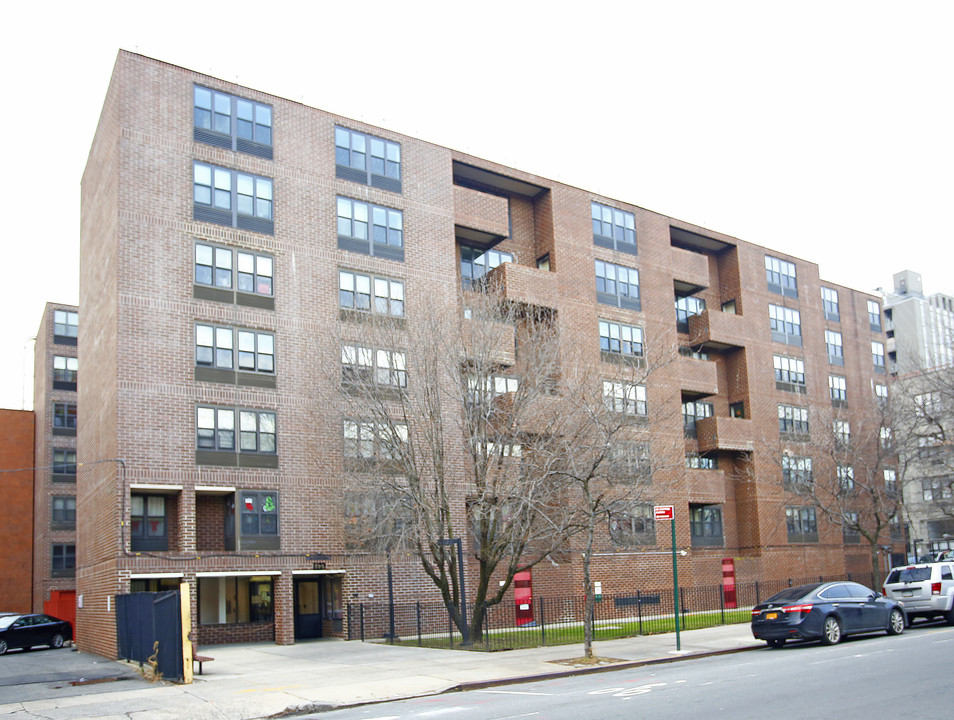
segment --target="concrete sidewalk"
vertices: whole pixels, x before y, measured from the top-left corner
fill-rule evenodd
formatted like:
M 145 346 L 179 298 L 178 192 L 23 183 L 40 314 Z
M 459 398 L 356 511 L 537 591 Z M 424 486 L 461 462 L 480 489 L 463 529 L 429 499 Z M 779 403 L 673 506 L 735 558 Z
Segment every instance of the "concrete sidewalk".
M 335 707 L 397 699 L 584 672 L 588 672 L 765 647 L 753 639 L 748 624 L 739 624 L 681 632 L 681 651 L 677 653 L 674 633 L 598 642 L 595 647 L 598 656 L 617 660 L 613 664 L 582 668 L 560 662 L 580 657 L 583 645 L 566 645 L 489 653 L 390 646 L 385 644 L 322 640 L 286 646 L 262 643 L 204 647 L 202 652 L 215 658 L 191 686 L 162 683 L 98 693 L 0 704 L 0 718 L 106 719 L 129 718 L 254 719 L 276 715 L 312 712 Z

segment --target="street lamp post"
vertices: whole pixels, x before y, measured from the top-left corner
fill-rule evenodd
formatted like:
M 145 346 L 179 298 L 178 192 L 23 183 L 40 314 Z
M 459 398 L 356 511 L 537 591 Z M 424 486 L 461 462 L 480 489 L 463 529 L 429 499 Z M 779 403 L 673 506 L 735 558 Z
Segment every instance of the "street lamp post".
M 463 620 L 462 635 L 462 644 L 469 645 L 469 626 L 466 607 L 466 596 L 464 580 L 465 576 L 464 571 L 462 545 L 460 537 L 449 539 L 442 539 L 439 541 L 442 546 L 456 545 L 457 553 L 457 562 L 459 573 L 460 605 L 460 612 Z

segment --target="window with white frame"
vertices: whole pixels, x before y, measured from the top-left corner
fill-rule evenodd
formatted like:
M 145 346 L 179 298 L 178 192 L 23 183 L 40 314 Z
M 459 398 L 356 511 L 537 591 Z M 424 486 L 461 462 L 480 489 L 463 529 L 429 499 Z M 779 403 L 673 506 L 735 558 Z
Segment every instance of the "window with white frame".
M 407 387 L 406 354 L 402 352 L 347 344 L 342 346 L 342 382 L 346 384 L 357 385 L 367 388 L 374 386 L 394 388 L 403 388 Z
M 230 248 L 197 242 L 195 248 L 195 285 L 211 287 L 227 290 L 236 290 L 240 293 L 270 297 L 274 296 L 274 262 L 271 256 L 244 250 L 235 250 Z
M 797 491 L 810 488 L 813 484 L 812 458 L 805 456 L 797 456 L 785 453 L 782 457 L 783 485 L 788 489 Z
M 872 300 L 867 300 L 867 309 L 870 329 L 874 332 L 881 332 L 882 328 L 881 317 L 881 309 L 879 303 Z
M 676 297 L 675 303 L 677 331 L 689 333 L 689 317 L 702 314 L 706 308 L 705 302 L 703 299 L 693 296 Z
M 874 370 L 879 373 L 885 373 L 885 357 L 884 344 L 876 341 L 871 341 L 871 351 Z
M 881 383 L 875 383 L 874 386 L 875 397 L 880 406 L 885 406 L 888 402 L 888 385 Z
M 272 160 L 272 110 L 271 106 L 200 86 L 194 85 L 194 139 L 200 142 Z
M 502 264 L 514 262 L 514 257 L 512 253 L 496 250 L 489 250 L 462 244 L 460 246 L 461 280 L 464 287 L 476 289 L 480 287 L 481 282 L 487 273 Z
M 825 319 L 836 322 L 840 321 L 840 316 L 838 292 L 832 288 L 822 287 L 821 294 Z
M 829 364 L 840 366 L 844 366 L 843 341 L 841 332 L 826 330 L 825 335 L 826 348 L 828 356 Z
M 596 202 L 591 202 L 591 210 L 594 244 L 599 246 L 633 254 L 637 254 L 635 226 L 635 214 L 610 207 Z
M 839 419 L 834 419 L 832 425 L 833 436 L 837 447 L 846 448 L 850 443 L 851 433 L 849 420 Z
M 641 305 L 639 287 L 639 275 L 638 270 L 595 259 L 596 292 L 598 302 L 632 310 L 641 310 Z
M 646 389 L 644 385 L 613 381 L 603 381 L 603 396 L 604 406 L 612 412 L 628 415 L 645 417 L 647 413 Z
M 853 466 L 849 465 L 838 465 L 836 469 L 836 475 L 838 491 L 842 494 L 849 494 L 854 492 L 855 486 Z
M 275 343 L 273 334 L 259 331 L 197 323 L 195 327 L 196 346 L 195 361 L 197 367 L 208 367 L 245 372 L 273 374 L 275 370 Z
M 765 255 L 765 266 L 768 289 L 772 292 L 794 298 L 798 298 L 796 275 L 796 268 L 793 263 L 774 257 Z
M 54 384 L 58 383 L 62 384 L 75 386 L 77 382 L 78 370 L 78 361 L 76 357 L 54 356 L 53 361 L 53 378 Z M 66 388 L 57 388 L 61 390 Z
M 338 178 L 369 185 L 387 191 L 400 193 L 402 177 L 400 144 L 358 131 L 336 126 L 335 131 L 335 151 L 336 173 Z
M 338 246 L 341 250 L 357 252 L 387 259 L 404 261 L 403 215 L 402 211 L 339 196 L 336 201 Z
M 403 281 L 381 276 L 377 276 L 341 269 L 339 273 L 339 307 L 345 310 L 351 310 L 374 315 L 403 318 L 405 314 L 405 298 Z
M 779 432 L 784 435 L 793 436 L 807 436 L 809 431 L 808 408 L 795 406 L 790 405 L 778 404 L 778 414 Z
M 804 365 L 804 360 L 800 358 L 774 355 L 773 362 L 777 389 L 803 393 L 807 392 Z
M 273 213 L 273 184 L 271 179 L 199 162 L 194 162 L 194 219 L 201 221 L 267 234 L 274 234 Z
M 897 470 L 894 468 L 883 468 L 883 475 L 885 492 L 890 495 L 896 495 L 898 490 L 897 477 Z
M 621 323 L 602 320 L 598 322 L 600 338 L 600 346 L 601 352 L 626 358 L 641 358 L 643 354 L 643 333 L 642 328 Z
M 829 384 L 830 398 L 835 405 L 843 406 L 847 401 L 847 392 L 846 377 L 835 375 L 829 375 Z
M 933 391 L 917 394 L 915 394 L 913 404 L 916 417 L 927 420 L 932 420 L 938 417 L 941 409 L 941 397 L 939 392 Z
M 58 310 L 54 310 L 54 337 L 55 342 L 63 343 L 63 341 L 77 338 L 78 334 L 78 313 L 74 311 Z
M 800 315 L 799 311 L 792 309 L 769 304 L 770 325 L 773 341 L 801 346 L 802 342 Z

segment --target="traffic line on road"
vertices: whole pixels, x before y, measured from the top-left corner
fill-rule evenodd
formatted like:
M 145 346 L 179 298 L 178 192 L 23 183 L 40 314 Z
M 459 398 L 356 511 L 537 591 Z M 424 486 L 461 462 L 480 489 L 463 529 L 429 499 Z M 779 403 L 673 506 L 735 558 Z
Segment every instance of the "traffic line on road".
M 516 695 L 539 696 L 550 696 L 554 694 L 552 693 L 521 691 L 491 690 L 485 689 L 476 691 L 478 692 L 494 694 Z

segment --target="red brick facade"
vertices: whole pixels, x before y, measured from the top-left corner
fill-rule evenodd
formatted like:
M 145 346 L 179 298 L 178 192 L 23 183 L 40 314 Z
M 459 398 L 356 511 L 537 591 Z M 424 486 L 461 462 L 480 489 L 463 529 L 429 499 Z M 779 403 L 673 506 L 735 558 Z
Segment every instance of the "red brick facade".
M 677 543 L 688 552 L 678 572 L 685 585 L 715 585 L 721 581 L 721 558 L 734 557 L 740 581 L 845 572 L 858 566 L 859 548 L 843 545 L 841 530 L 819 519 L 817 542 L 788 542 L 780 470 L 763 447 L 778 443 L 777 406 L 783 404 L 830 408 L 825 328 L 842 332 L 852 421 L 860 424 L 873 408 L 871 341 L 885 338 L 869 328 L 864 294 L 836 285 L 841 305 L 840 322 L 824 320 L 817 265 L 620 202 L 134 54 L 120 52 L 82 182 L 81 324 L 79 345 L 84 366 L 97 368 L 80 386 L 80 462 L 79 484 L 78 631 L 82 648 L 107 655 L 116 653 L 111 595 L 129 591 L 132 583 L 175 573 L 189 583 L 200 644 L 268 635 L 282 645 L 295 641 L 296 592 L 304 597 L 309 578 L 319 582 L 323 631 L 342 632 L 340 607 L 350 601 L 387 597 L 384 557 L 346 552 L 344 539 L 341 416 L 328 402 L 327 384 L 341 357 L 331 329 L 339 317 L 338 269 L 404 281 L 407 323 L 427 304 L 456 310 L 460 287 L 460 244 L 476 238 L 514 256 L 493 275 L 501 292 L 516 302 L 556 309 L 565 356 L 610 372 L 599 351 L 598 320 L 640 326 L 650 347 L 670 350 L 689 345 L 708 350 L 709 360 L 683 358 L 654 376 L 648 390 L 649 407 L 674 409 L 653 427 L 654 437 L 682 444 L 681 399 L 699 397 L 713 404 L 713 415 L 686 446 L 718 458 L 719 469 L 670 471 L 668 502 L 676 507 Z M 194 131 L 193 94 L 195 84 L 272 107 L 273 159 L 216 146 Z M 208 221 L 194 203 L 195 163 L 272 181 L 273 228 L 242 229 Z M 202 406 L 276 413 L 277 462 L 242 456 L 225 466 L 197 445 L 197 413 Z M 269 333 L 275 337 L 275 386 L 197 367 L 197 323 Z M 671 577 L 665 528 L 657 529 L 656 545 L 624 551 L 604 531 L 592 569 L 607 595 L 666 586 Z M 336 229 L 336 196 L 403 212 L 403 260 L 341 249 Z M 245 298 L 196 281 L 196 243 L 234 253 L 252 253 L 274 259 L 274 301 Z M 358 181 L 335 165 L 335 126 L 400 144 L 400 188 Z M 278 494 L 280 547 L 229 548 L 226 517 L 259 493 Z M 165 496 L 169 545 L 162 551 L 135 551 L 130 536 L 130 509 L 134 495 Z M 594 260 L 638 269 L 641 310 L 598 303 L 594 288 Z M 239 620 L 248 596 L 199 595 L 226 576 L 232 588 L 271 577 L 275 619 L 251 631 Z M 591 215 L 591 201 L 633 214 L 638 255 L 595 243 Z M 533 570 L 535 596 L 580 593 L 580 558 L 574 549 L 560 562 L 544 562 Z M 395 594 L 403 601 L 439 599 L 414 558 L 395 556 Z M 688 523 L 689 505 L 720 505 L 724 538 L 719 546 L 694 546 Z M 773 369 L 774 354 L 803 357 L 808 379 L 804 395 L 777 390 Z M 769 305 L 801 312 L 801 346 L 772 341 Z M 795 264 L 799 297 L 785 297 L 767 287 L 765 255 Z M 704 299 L 707 310 L 679 333 L 674 320 L 674 291 Z M 236 613 L 235 623 L 200 622 L 203 615 Z
M 17 612 L 31 612 L 32 581 L 33 474 L 31 470 L 33 463 L 34 415 L 29 411 L 0 409 L 0 483 L 4 500 L 0 514 L 0 547 L 4 548 L 0 556 L 0 597 L 3 603 L 3 610 Z

